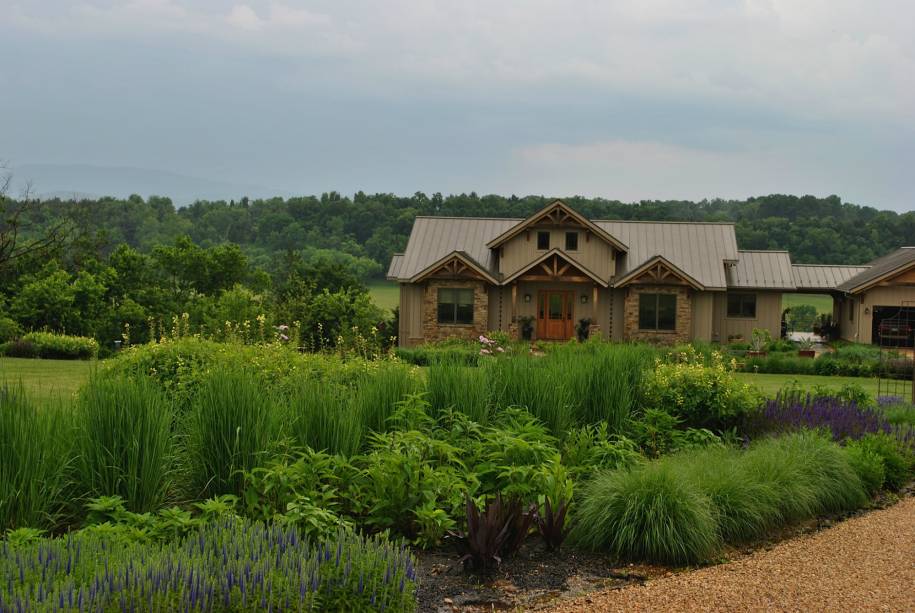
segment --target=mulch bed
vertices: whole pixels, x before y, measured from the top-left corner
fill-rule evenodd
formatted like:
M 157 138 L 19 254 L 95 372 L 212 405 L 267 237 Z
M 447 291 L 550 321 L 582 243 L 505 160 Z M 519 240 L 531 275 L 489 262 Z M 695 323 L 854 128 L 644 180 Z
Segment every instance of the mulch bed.
M 572 598 L 593 592 L 621 588 L 688 569 L 650 565 L 622 564 L 605 555 L 565 547 L 557 552 L 547 552 L 539 537 L 531 537 L 515 556 L 487 575 L 464 572 L 453 549 L 418 551 L 418 598 L 420 613 L 439 613 L 526 610 L 534 610 L 555 605 L 558 599 Z M 848 514 L 834 515 L 787 526 L 763 540 L 737 547 L 726 547 L 720 562 L 742 558 L 757 551 L 770 549 L 780 542 L 831 527 L 842 520 L 891 506 L 901 498 L 915 495 L 915 482 L 911 482 L 897 494 L 882 494 L 867 508 Z
M 466 573 L 458 562 L 458 556 L 451 550 L 446 549 L 418 552 L 419 611 L 426 613 L 497 611 L 520 609 L 529 610 L 548 605 L 560 597 L 569 597 L 597 590 L 613 589 L 641 582 L 659 572 L 658 567 L 616 565 L 607 556 L 565 548 L 557 552 L 547 552 L 539 538 L 531 537 L 516 556 L 504 562 L 501 567 L 487 575 Z

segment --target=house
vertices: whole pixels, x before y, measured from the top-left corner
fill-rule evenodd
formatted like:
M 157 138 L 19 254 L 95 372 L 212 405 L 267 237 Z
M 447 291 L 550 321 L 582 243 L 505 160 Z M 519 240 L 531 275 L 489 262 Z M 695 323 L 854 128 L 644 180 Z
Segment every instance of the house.
M 814 266 L 793 264 L 788 252 L 739 250 L 733 223 L 658 222 L 589 220 L 558 199 L 526 219 L 463 217 L 416 217 L 405 253 L 394 255 L 386 277 L 400 284 L 399 343 L 405 346 L 455 337 L 472 338 L 491 330 L 502 330 L 519 339 L 528 331 L 532 339 L 563 340 L 575 337 L 579 325 L 606 340 L 672 343 L 694 340 L 724 342 L 736 338 L 750 339 L 754 328 L 768 329 L 775 337 L 780 332 L 783 292 L 832 293 L 843 338 L 870 343 L 881 321 L 904 314 L 915 320 L 915 248 L 906 248 L 865 266 Z

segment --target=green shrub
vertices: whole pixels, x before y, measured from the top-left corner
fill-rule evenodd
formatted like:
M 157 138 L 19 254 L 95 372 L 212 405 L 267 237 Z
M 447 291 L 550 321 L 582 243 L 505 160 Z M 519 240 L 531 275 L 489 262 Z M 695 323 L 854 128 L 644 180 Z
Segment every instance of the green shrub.
M 48 359 L 92 359 L 98 357 L 99 347 L 98 342 L 92 338 L 59 334 L 48 332 L 31 332 L 22 336 L 20 340 L 31 344 L 34 348 L 37 357 Z
M 38 357 L 38 350 L 32 342 L 20 339 L 16 339 L 0 345 L 0 355 L 13 358 L 26 358 L 30 359 Z
M 175 449 L 173 436 L 174 416 L 173 408 L 162 393 L 150 381 L 95 377 L 80 392 L 76 407 L 78 454 L 77 486 L 79 494 L 91 497 L 118 495 L 125 499 L 128 510 L 142 512 L 156 510 L 165 498 L 172 476 Z
M 70 412 L 56 405 L 38 407 L 30 402 L 21 387 L 0 387 L 0 531 L 22 527 L 49 528 L 54 526 L 64 506 L 64 495 L 68 482 L 68 474 L 72 458 L 72 423 Z
M 886 487 L 892 490 L 899 490 L 912 477 L 912 458 L 893 436 L 885 434 L 868 434 L 857 441 L 856 445 L 863 450 L 878 455 L 882 460 L 884 470 Z
M 689 347 L 667 362 L 658 361 L 653 371 L 645 378 L 642 386 L 645 406 L 664 411 L 681 420 L 686 427 L 724 429 L 736 425 L 745 415 L 759 406 L 761 399 L 752 387 L 736 380 L 732 373 L 732 365 L 726 364 L 720 353 L 713 353 L 711 365 L 706 366 L 701 356 Z
M 681 471 L 671 462 L 658 461 L 641 465 L 631 470 L 601 472 L 586 485 L 575 515 L 576 522 L 570 537 L 575 543 L 592 549 L 608 551 L 619 558 L 675 564 L 694 563 L 710 559 L 717 552 L 720 542 L 712 502 L 690 479 L 684 479 Z
M 4 316 L 0 316 L 0 343 L 6 343 L 19 338 L 22 333 L 22 329 L 16 321 L 11 318 Z
M 856 441 L 849 441 L 845 448 L 845 452 L 850 465 L 857 475 L 866 491 L 871 495 L 877 493 L 884 485 L 886 478 L 886 473 L 883 458 L 877 453 Z
M 275 393 L 265 389 L 251 371 L 237 368 L 221 368 L 210 373 L 202 384 L 187 418 L 187 469 L 194 495 L 242 494 L 243 473 L 270 461 L 278 449 L 281 413 Z

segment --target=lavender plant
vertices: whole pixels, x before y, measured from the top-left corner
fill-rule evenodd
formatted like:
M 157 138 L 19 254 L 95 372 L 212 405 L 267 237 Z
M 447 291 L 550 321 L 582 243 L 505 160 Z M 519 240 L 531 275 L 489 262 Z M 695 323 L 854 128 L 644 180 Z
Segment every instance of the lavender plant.
M 118 610 L 123 611 L 356 611 L 379 610 L 401 612 L 416 610 L 416 575 L 414 558 L 405 546 L 389 542 L 380 537 L 367 538 L 343 531 L 328 541 L 311 542 L 291 526 L 270 525 L 227 518 L 203 528 L 181 540 L 162 546 L 117 543 L 97 534 L 78 534 L 15 545 L 5 541 L 0 547 L 0 575 L 7 579 L 0 586 L 0 610 L 35 611 L 65 610 L 74 611 Z
M 752 419 L 750 430 L 754 432 L 787 432 L 802 429 L 826 429 L 831 433 L 834 440 L 858 439 L 867 434 L 876 433 L 892 433 L 892 428 L 879 409 L 859 405 L 857 402 L 830 396 L 821 396 L 789 394 L 779 396 L 765 404 L 761 412 Z

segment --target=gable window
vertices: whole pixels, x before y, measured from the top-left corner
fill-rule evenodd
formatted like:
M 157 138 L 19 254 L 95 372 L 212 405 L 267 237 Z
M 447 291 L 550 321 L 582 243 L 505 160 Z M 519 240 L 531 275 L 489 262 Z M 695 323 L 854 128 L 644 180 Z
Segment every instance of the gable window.
M 437 295 L 437 321 L 441 324 L 472 324 L 474 317 L 474 290 L 467 288 L 439 288 Z
M 538 231 L 537 234 L 537 250 L 548 250 L 550 247 L 550 233 L 547 231 Z
M 752 293 L 729 293 L 727 300 L 727 316 L 733 318 L 756 318 L 756 294 Z
M 674 331 L 676 327 L 677 294 L 659 293 L 641 293 L 639 297 L 639 330 Z
M 578 247 L 578 232 L 565 232 L 565 249 L 568 251 L 577 251 Z

